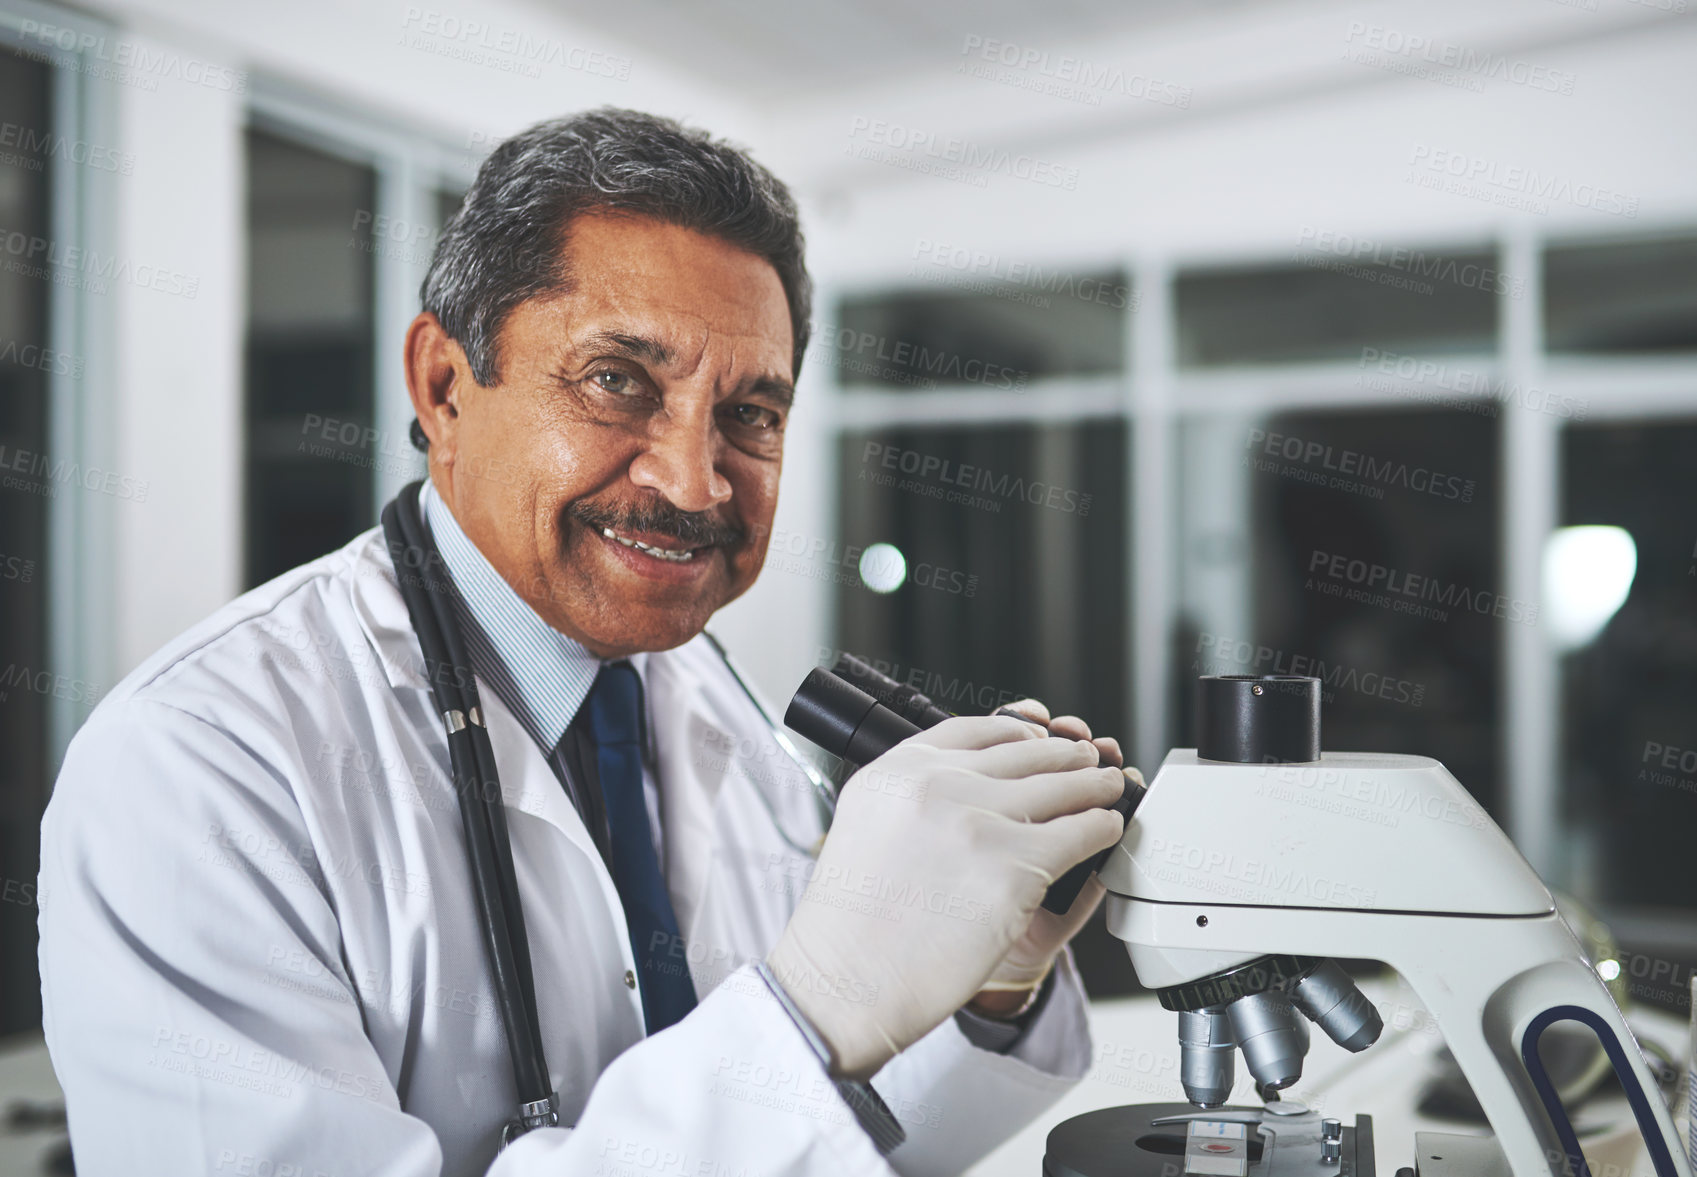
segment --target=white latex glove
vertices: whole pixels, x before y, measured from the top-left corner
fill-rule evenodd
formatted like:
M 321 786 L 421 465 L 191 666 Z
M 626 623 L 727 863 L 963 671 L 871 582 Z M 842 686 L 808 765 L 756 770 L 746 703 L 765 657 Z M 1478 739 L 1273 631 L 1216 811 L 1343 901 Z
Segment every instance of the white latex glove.
M 1124 778 L 1118 769 L 1096 767 L 1097 748 L 1085 741 L 1048 737 L 1040 727 L 1009 717 L 954 717 L 901 743 L 851 777 L 840 794 L 836 814 L 803 897 L 767 963 L 833 1051 L 835 1075 L 864 1080 L 977 994 L 1012 945 L 1025 933 L 1048 885 L 1071 865 L 1118 841 L 1124 822 L 1106 806 L 1122 795 Z
M 1022 1003 L 1017 999 L 1007 1002 L 1004 1009 L 987 1008 L 986 993 L 1006 993 L 1024 995 L 1041 984 L 1063 948 L 1091 918 L 1106 892 L 1098 878 L 1091 875 L 1066 913 L 1058 915 L 1038 906 L 1027 927 L 985 983 L 971 1007 L 994 1017 Z M 1026 698 L 1007 707 L 1046 724 L 1051 735 L 1078 740 L 1092 740 L 1089 726 L 1075 715 L 1052 718 L 1043 703 Z M 1124 757 L 1116 740 L 1104 737 L 1092 741 L 1107 764 L 1122 766 Z M 1141 786 L 1143 778 L 1136 768 L 1122 768 L 1124 775 Z

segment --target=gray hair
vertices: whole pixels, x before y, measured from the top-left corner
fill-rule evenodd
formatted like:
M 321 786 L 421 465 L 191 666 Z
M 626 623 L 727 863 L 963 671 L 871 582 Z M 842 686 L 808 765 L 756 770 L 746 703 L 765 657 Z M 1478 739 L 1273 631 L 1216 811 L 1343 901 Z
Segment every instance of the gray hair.
M 461 344 L 479 386 L 499 383 L 499 333 L 511 311 L 526 300 L 569 288 L 571 264 L 563 249 L 568 223 L 580 213 L 603 209 L 643 215 L 721 239 L 768 261 L 776 271 L 788 302 L 793 338 L 792 374 L 798 375 L 810 332 L 812 285 L 804 264 L 804 241 L 795 204 L 786 186 L 739 147 L 666 118 L 627 109 L 604 107 L 583 114 L 545 121 L 500 143 L 483 163 L 461 206 L 441 232 L 420 292 L 423 309 L 434 314 L 447 334 Z M 410 432 L 415 445 L 427 449 L 428 441 L 416 419 Z

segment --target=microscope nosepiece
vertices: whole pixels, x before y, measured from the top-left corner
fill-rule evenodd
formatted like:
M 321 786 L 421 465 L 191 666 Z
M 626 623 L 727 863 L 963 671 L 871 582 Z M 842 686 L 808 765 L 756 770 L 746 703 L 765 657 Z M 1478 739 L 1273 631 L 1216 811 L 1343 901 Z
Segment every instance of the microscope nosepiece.
M 1297 1007 L 1318 1025 L 1334 1042 L 1352 1052 L 1359 1052 L 1376 1041 L 1383 1029 L 1383 1022 L 1377 1010 L 1334 961 L 1327 960 L 1295 985 L 1292 998 Z
M 1186 1097 L 1192 1103 L 1204 1108 L 1223 1106 L 1229 1098 L 1234 1082 L 1236 1040 L 1232 1034 L 1229 1018 L 1224 1010 L 1204 1010 L 1179 1012 L 1179 1039 L 1181 1051 L 1181 1081 Z
M 1274 992 L 1264 992 L 1237 999 L 1227 1007 L 1232 1033 L 1242 1048 L 1247 1066 L 1256 1083 L 1262 1088 L 1278 1090 L 1291 1086 L 1300 1078 L 1309 1038 L 1300 1015 L 1286 997 Z

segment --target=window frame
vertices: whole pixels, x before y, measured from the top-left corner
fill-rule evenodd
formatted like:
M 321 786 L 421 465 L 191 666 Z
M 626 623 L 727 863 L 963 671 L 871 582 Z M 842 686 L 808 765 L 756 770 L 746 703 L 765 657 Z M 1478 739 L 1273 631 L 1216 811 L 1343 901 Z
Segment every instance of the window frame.
M 116 683 L 116 519 L 111 495 L 61 494 L 49 499 L 46 587 L 49 597 L 47 651 L 54 672 L 105 691 Z M 114 469 L 118 442 L 113 348 L 103 345 L 116 337 L 117 323 L 113 299 L 70 283 L 54 282 L 48 292 L 46 346 L 85 361 L 80 375 L 48 373 L 48 452 L 85 469 Z M 55 241 L 75 241 L 85 249 L 111 255 L 117 252 L 118 177 L 113 171 L 55 163 L 50 169 L 49 236 Z M 63 68 L 51 61 L 50 131 L 66 140 L 108 144 L 120 141 L 117 97 L 112 84 L 101 80 L 92 48 L 54 49 L 55 56 L 76 59 L 77 68 Z M 42 44 L 21 33 L 24 20 L 76 32 L 79 42 L 102 43 L 118 36 L 117 25 L 79 12 L 30 0 L 13 0 L 0 15 L 0 45 L 31 55 L 41 54 Z M 48 701 L 47 765 L 56 779 L 70 740 L 89 712 L 67 692 Z

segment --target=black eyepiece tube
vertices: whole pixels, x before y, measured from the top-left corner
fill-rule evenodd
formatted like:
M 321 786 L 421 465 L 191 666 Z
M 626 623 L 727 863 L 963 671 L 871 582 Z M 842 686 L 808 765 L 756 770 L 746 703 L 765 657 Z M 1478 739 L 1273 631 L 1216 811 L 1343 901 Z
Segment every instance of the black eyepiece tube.
M 859 768 L 905 739 L 950 717 L 916 690 L 902 705 L 910 715 L 936 716 L 920 725 L 898 713 L 867 691 L 836 674 L 817 667 L 809 672 L 786 710 L 785 724 L 829 753 Z M 1067 913 L 1087 881 L 1099 869 L 1111 851 L 1111 847 L 1070 868 L 1048 888 L 1041 906 L 1057 915 Z M 1144 791 L 1127 778 L 1123 796 L 1112 806 L 1127 823 Z M 853 659 L 865 671 L 905 691 L 909 691 L 859 660 Z
M 785 724 L 829 753 L 857 766 L 862 766 L 923 729 L 879 703 L 873 696 L 822 668 L 813 668 L 798 689 L 785 714 Z
M 950 713 L 935 704 L 928 696 L 884 674 L 865 661 L 849 653 L 842 653 L 831 670 L 834 675 L 857 686 L 886 707 L 923 729 L 927 729 L 950 717 Z

